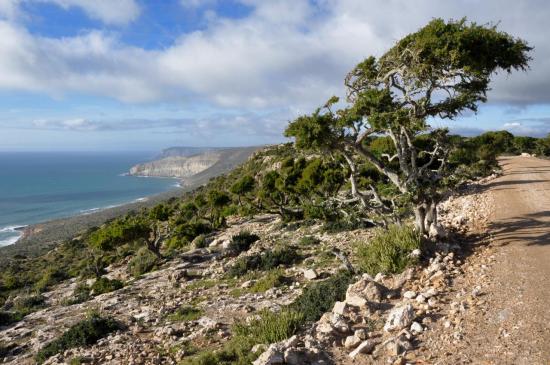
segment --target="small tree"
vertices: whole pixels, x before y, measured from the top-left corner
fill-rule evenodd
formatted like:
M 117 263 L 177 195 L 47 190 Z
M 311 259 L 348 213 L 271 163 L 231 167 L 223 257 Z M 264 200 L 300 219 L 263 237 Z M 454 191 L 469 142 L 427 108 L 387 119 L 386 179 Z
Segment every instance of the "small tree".
M 252 192 L 255 187 L 255 181 L 253 177 L 249 175 L 245 175 L 234 183 L 230 188 L 230 192 L 236 195 L 238 200 L 239 206 L 242 205 L 241 199 L 248 193 Z
M 369 57 L 355 67 L 345 78 L 348 105 L 340 110 L 332 111 L 339 98 L 333 97 L 312 115 L 299 117 L 288 125 L 285 136 L 294 137 L 296 148 L 320 150 L 341 155 L 346 161 L 350 170 L 351 195 L 365 208 L 384 214 L 394 213 L 401 204 L 412 205 L 415 217 L 415 226 L 420 233 L 426 234 L 431 226 L 437 224 L 437 205 L 442 182 L 446 173 L 446 163 L 449 147 L 446 130 L 431 130 L 430 143 L 419 143 L 418 137 L 430 131 L 428 120 L 432 118 L 453 119 L 466 110 L 477 111 L 478 103 L 485 102 L 491 76 L 498 70 L 527 70 L 530 48 L 524 41 L 497 30 L 495 26 L 480 25 L 463 20 L 446 22 L 437 18 L 418 31 L 405 37 L 378 59 Z M 400 196 L 401 202 L 382 196 L 373 184 L 366 191 L 357 188 L 358 165 L 365 160 L 374 166 L 394 185 Z M 375 155 L 368 145 L 371 136 L 388 136 L 394 146 L 394 154 Z
M 148 239 L 146 239 L 146 243 L 148 250 L 152 252 L 157 258 L 162 259 L 161 249 L 164 242 L 168 236 L 168 224 L 160 222 L 156 222 L 151 226 L 151 230 Z

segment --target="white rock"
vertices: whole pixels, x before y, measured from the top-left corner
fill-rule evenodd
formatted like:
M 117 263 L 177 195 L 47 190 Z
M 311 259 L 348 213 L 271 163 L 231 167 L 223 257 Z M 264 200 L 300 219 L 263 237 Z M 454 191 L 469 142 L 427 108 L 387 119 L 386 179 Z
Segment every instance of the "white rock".
M 418 294 L 414 291 L 405 291 L 407 292 L 403 293 L 403 297 L 407 299 L 412 299 L 416 297 L 417 295 Z
M 424 295 L 420 294 L 416 297 L 416 301 L 419 303 L 423 303 L 426 302 L 426 297 Z
M 417 334 L 422 332 L 423 330 L 423 329 L 422 325 L 415 321 L 415 322 L 412 323 L 410 327 L 411 332 L 415 333 Z
M 393 308 L 390 312 L 388 316 L 387 320 L 384 326 L 384 331 L 388 332 L 405 328 L 409 326 L 413 320 L 415 315 L 414 310 L 411 304 L 406 304 L 406 305 L 398 307 Z
M 246 281 L 241 284 L 241 288 L 249 288 L 253 286 L 255 282 L 255 280 L 250 280 Z
M 318 273 L 313 269 L 306 269 L 308 270 L 304 270 L 304 277 L 309 280 L 313 280 L 317 278 L 318 278 Z
M 344 342 L 344 346 L 346 349 L 350 349 L 356 347 L 360 342 L 361 344 L 361 339 L 357 337 L 354 335 L 346 337 L 346 338 Z
M 367 340 L 363 342 L 358 346 L 358 347 L 349 354 L 349 357 L 353 359 L 354 358 L 359 354 L 362 353 L 368 353 L 372 352 L 377 343 L 371 340 Z
M 415 258 L 419 258 L 421 255 L 421 250 L 419 249 L 415 249 L 408 255 L 411 257 Z
M 266 351 L 259 356 L 257 360 L 253 362 L 253 365 L 273 365 L 284 364 L 284 353 L 279 350 L 277 346 L 271 345 Z
M 332 311 L 334 314 L 343 315 L 345 314 L 347 307 L 347 306 L 346 302 L 343 302 L 337 301 L 334 306 Z

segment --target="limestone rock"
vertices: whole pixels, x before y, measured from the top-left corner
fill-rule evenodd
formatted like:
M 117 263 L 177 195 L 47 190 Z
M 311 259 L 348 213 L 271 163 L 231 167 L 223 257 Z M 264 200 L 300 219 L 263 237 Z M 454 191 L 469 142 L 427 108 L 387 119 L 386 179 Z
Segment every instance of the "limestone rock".
M 407 304 L 402 306 L 396 307 L 390 311 L 386 322 L 384 326 L 384 330 L 388 332 L 402 329 L 408 327 L 412 322 L 414 318 L 415 314 L 414 310 L 411 304 Z
M 371 340 L 366 340 L 361 343 L 358 347 L 349 354 L 349 357 L 353 359 L 358 355 L 362 353 L 369 353 L 373 351 L 377 343 L 375 341 Z

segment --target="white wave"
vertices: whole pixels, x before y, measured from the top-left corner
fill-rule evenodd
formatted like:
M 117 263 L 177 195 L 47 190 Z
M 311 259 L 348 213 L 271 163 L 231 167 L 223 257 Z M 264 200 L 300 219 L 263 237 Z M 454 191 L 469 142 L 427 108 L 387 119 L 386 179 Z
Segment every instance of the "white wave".
M 142 198 L 138 198 L 133 201 L 134 202 L 144 202 L 150 200 L 146 197 L 140 197 Z
M 16 226 L 8 226 L 0 229 L 0 233 L 17 232 L 18 232 L 22 229 L 26 227 L 25 225 L 18 225 Z
M 18 225 L 20 226 L 12 226 L 4 227 L 0 229 L 0 233 L 12 233 L 16 235 L 14 235 L 2 240 L 0 240 L 0 246 L 7 246 L 16 243 L 23 234 L 24 233 L 20 230 L 25 227 L 27 226 Z

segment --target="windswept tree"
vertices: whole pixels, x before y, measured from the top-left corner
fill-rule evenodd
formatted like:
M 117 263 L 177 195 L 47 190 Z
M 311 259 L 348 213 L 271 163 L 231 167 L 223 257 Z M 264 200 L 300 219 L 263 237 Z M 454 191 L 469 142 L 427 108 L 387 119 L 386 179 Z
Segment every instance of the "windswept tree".
M 302 116 L 291 122 L 286 130 L 286 136 L 294 137 L 296 148 L 324 151 L 342 156 L 348 163 L 352 197 L 363 207 L 385 215 L 395 213 L 401 205 L 412 206 L 417 230 L 426 235 L 431 228 L 437 228 L 437 207 L 440 190 L 447 174 L 446 161 L 449 151 L 446 130 L 431 130 L 428 121 L 433 118 L 454 119 L 464 111 L 477 111 L 478 104 L 485 101 L 491 78 L 497 71 L 527 70 L 530 59 L 528 54 L 531 49 L 526 42 L 499 30 L 494 26 L 469 23 L 465 20 L 445 22 L 441 19 L 435 19 L 418 31 L 406 36 L 379 58 L 369 57 L 355 67 L 346 77 L 347 96 L 345 106 L 338 110 L 333 110 L 340 99 L 333 97 L 312 115 Z M 397 189 L 399 201 L 382 195 L 374 184 L 363 190 L 357 186 L 358 166 L 367 160 Z M 376 155 L 368 144 L 373 136 L 386 136 L 392 141 L 392 154 Z M 429 133 L 429 138 L 419 138 Z

